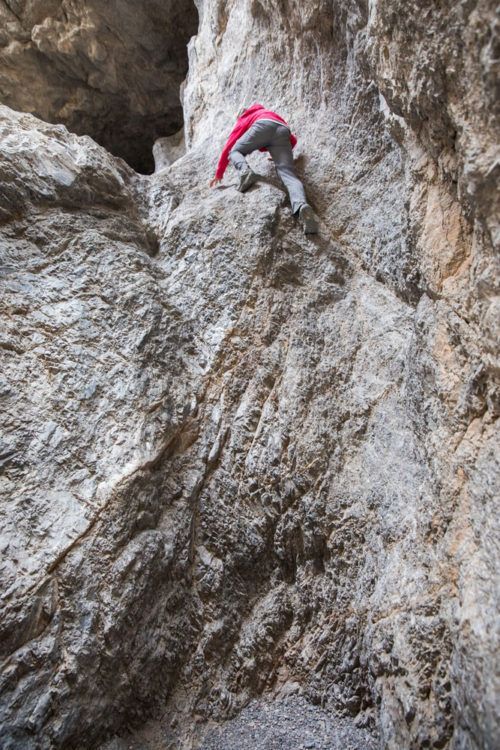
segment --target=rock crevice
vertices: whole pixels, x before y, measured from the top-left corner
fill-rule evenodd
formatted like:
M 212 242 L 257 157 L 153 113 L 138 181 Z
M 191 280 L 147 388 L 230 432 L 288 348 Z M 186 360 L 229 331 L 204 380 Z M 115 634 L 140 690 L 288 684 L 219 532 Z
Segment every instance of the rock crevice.
M 113 154 L 126 160 L 134 169 L 146 174 L 153 172 L 152 146 L 157 139 L 172 135 L 183 126 L 183 116 L 179 93 L 179 87 L 187 72 L 186 42 L 197 32 L 198 18 L 193 0 L 148 1 L 145 5 L 122 0 L 81 2 L 70 0 L 31 0 L 21 3 L 8 3 L 3 0 L 0 8 L 0 102 L 14 109 L 31 113 L 48 122 L 61 123 L 79 135 L 89 135 Z

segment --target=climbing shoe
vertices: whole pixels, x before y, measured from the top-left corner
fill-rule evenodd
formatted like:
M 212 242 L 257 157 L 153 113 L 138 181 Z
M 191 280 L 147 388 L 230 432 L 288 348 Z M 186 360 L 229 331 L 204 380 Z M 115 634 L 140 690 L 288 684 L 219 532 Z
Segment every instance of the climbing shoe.
M 318 233 L 318 221 L 312 209 L 307 203 L 301 206 L 299 213 L 299 218 L 302 224 L 303 228 L 305 234 L 314 234 Z
M 238 189 L 242 193 L 249 189 L 256 181 L 258 178 L 257 174 L 250 169 L 248 169 L 240 175 L 240 179 Z

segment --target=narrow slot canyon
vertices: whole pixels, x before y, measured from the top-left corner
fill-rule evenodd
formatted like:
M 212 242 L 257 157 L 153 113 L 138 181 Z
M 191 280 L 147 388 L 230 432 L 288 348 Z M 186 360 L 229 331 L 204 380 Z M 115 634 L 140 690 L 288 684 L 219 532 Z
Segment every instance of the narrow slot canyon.
M 499 745 L 499 464 L 498 253 L 499 221 L 498 14 L 492 0 L 431 3 L 369 0 L 147 0 L 0 0 L 0 733 L 2 750 L 307 750 L 492 750 Z M 258 179 L 246 193 L 239 192 L 237 172 L 229 166 L 220 185 L 208 187 L 238 112 L 255 101 L 280 114 L 296 136 L 295 167 L 320 224 L 317 235 L 304 234 L 273 163 L 257 149 L 247 158 Z

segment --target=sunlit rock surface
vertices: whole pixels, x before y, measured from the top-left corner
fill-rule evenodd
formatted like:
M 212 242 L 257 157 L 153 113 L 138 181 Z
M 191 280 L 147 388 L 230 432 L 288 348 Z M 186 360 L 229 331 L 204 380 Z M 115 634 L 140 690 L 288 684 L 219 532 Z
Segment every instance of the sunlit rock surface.
M 183 91 L 186 155 L 179 140 L 161 145 L 157 174 L 144 178 L 89 139 L 4 107 L 0 108 L 0 156 L 2 479 L 2 740 L 5 748 L 88 748 L 155 715 L 165 728 L 165 747 L 188 747 L 194 740 L 193 720 L 229 718 L 253 696 L 296 692 L 371 731 L 383 748 L 493 749 L 499 745 L 498 506 L 498 305 L 497 301 L 498 175 L 496 100 L 497 22 L 493 3 L 400 4 L 395 2 L 198 1 L 200 28 L 189 46 L 189 72 Z M 250 157 L 263 180 L 243 196 L 230 169 L 221 188 L 208 189 L 221 146 L 241 105 L 256 99 L 282 112 L 298 135 L 297 164 L 322 224 L 318 239 L 304 238 L 266 156 Z

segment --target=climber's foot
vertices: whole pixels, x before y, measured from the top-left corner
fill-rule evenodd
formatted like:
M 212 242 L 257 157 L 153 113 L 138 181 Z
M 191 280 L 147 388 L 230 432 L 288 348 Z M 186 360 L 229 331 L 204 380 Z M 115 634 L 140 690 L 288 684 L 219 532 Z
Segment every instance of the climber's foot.
M 258 179 L 258 175 L 250 169 L 248 169 L 240 175 L 239 185 L 237 189 L 242 193 L 249 189 L 256 181 Z
M 302 224 L 303 228 L 305 234 L 314 234 L 318 233 L 319 227 L 317 218 L 314 213 L 312 209 L 307 203 L 301 206 L 299 213 L 299 218 Z

